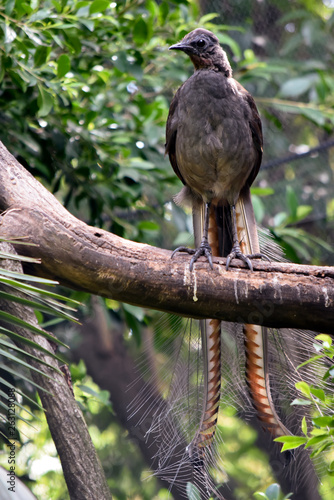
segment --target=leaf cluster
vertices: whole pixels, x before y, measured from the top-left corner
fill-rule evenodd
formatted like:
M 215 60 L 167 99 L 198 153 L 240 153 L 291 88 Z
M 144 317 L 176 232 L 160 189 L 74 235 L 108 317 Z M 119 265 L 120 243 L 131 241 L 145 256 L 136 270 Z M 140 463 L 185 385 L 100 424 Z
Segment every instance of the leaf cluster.
M 54 368 L 36 355 L 24 351 L 24 345 L 34 348 L 36 353 L 41 352 L 63 363 L 63 359 L 43 347 L 37 342 L 26 337 L 13 328 L 12 324 L 23 330 L 27 330 L 44 337 L 54 343 L 67 348 L 65 344 L 43 329 L 35 326 L 26 321 L 1 309 L 0 316 L 1 324 L 0 331 L 0 420 L 4 425 L 0 432 L 7 439 L 6 427 L 8 408 L 8 391 L 12 390 L 21 396 L 28 404 L 41 409 L 40 405 L 30 395 L 32 386 L 35 390 L 45 390 L 41 386 L 32 380 L 29 370 L 50 377 L 43 372 L 43 365 Z M 58 317 L 62 320 L 74 320 L 72 313 L 77 302 L 46 289 L 36 286 L 36 284 L 44 286 L 57 285 L 54 281 L 39 278 L 0 267 L 0 299 L 13 302 L 45 314 Z M 18 256 L 6 251 L 0 250 L 0 260 L 8 260 L 39 263 L 36 259 Z M 23 406 L 22 401 L 16 400 L 15 405 L 19 409 L 18 418 L 27 422 L 22 415 L 22 411 L 32 416 L 31 410 Z M 35 365 L 31 365 L 31 361 L 35 361 Z
M 298 369 L 306 365 L 313 365 L 322 360 L 328 367 L 322 377 L 323 387 L 314 386 L 304 381 L 296 383 L 297 390 L 301 393 L 302 397 L 293 401 L 292 404 L 310 407 L 313 413 L 310 431 L 305 417 L 302 418 L 301 429 L 303 435 L 299 436 L 283 436 L 274 440 L 283 444 L 282 451 L 293 449 L 303 446 L 306 448 L 312 448 L 311 457 L 316 457 L 329 449 L 333 449 L 334 443 L 333 437 L 334 433 L 333 429 L 334 427 L 333 404 L 334 404 L 333 391 L 334 366 L 333 362 L 334 356 L 334 349 L 332 338 L 328 335 L 322 334 L 315 337 L 316 342 L 314 345 L 315 349 L 318 353 L 300 365 Z M 329 475 L 334 475 L 334 461 L 329 464 L 327 471 Z

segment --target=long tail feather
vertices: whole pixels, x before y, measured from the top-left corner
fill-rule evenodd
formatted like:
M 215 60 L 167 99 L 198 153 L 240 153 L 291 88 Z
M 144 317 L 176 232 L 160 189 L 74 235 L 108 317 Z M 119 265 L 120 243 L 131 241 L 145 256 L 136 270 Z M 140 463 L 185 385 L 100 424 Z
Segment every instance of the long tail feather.
M 247 382 L 252 402 L 256 410 L 258 417 L 273 436 L 277 437 L 290 434 L 290 432 L 283 424 L 278 416 L 271 396 L 268 366 L 268 329 L 257 325 L 245 324 L 243 328 L 245 338 L 246 360 L 246 372 Z M 237 227 L 239 240 L 241 249 L 244 254 L 254 254 L 260 252 L 260 248 L 255 218 L 249 190 L 249 189 L 243 191 L 236 205 Z

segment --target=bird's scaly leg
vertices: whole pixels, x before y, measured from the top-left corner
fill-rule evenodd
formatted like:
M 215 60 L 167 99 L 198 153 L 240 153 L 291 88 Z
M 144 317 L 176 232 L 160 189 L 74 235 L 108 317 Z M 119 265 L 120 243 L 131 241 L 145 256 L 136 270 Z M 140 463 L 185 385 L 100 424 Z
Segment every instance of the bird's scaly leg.
M 192 259 L 191 259 L 189 268 L 191 272 L 193 268 L 193 264 L 197 261 L 200 256 L 205 255 L 210 265 L 211 269 L 213 269 L 212 256 L 212 251 L 209 243 L 208 242 L 209 213 L 210 211 L 210 203 L 205 203 L 204 225 L 203 230 L 203 234 L 202 239 L 200 245 L 197 249 L 193 249 L 183 246 L 176 248 L 173 252 L 171 256 L 172 259 L 176 252 L 186 252 L 193 255 Z
M 238 237 L 237 225 L 235 204 L 234 203 L 231 207 L 232 236 L 233 240 L 233 246 L 231 251 L 227 257 L 226 266 L 226 270 L 228 270 L 231 262 L 235 257 L 245 262 L 250 270 L 253 271 L 253 267 L 252 264 L 251 259 L 259 259 L 263 258 L 269 261 L 271 260 L 265 255 L 261 253 L 258 253 L 246 255 L 243 254 L 240 248 Z

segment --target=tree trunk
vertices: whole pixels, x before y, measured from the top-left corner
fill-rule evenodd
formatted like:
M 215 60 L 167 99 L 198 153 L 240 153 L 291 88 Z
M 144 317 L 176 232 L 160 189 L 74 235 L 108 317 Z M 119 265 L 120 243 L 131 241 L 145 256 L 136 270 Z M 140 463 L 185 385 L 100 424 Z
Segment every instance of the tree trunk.
M 102 467 L 90 437 L 89 432 L 81 411 L 77 404 L 64 376 L 59 371 L 59 365 L 55 359 L 36 349 L 25 344 L 20 347 L 30 354 L 51 365 L 51 368 L 43 365 L 32 359 L 30 361 L 31 365 L 44 372 L 46 377 L 31 370 L 32 379 L 46 391 L 39 390 L 39 394 L 45 411 L 46 419 L 60 459 L 71 500 L 111 500 L 111 496 Z M 25 321 L 38 328 L 37 319 L 32 309 L 16 302 L 0 299 L 0 310 L 7 312 Z M 9 325 L 1 319 L 0 325 L 5 327 L 26 338 L 34 341 L 47 350 L 53 353 L 53 346 L 45 337 L 36 335 L 28 330 L 13 324 Z M 1 260 L 1 267 L 7 269 L 18 272 L 22 272 L 22 267 L 19 262 L 10 260 Z M 22 297 L 24 295 L 17 291 L 0 284 L 0 289 Z M 12 247 L 6 243 L 0 243 L 2 250 L 11 253 L 15 253 Z

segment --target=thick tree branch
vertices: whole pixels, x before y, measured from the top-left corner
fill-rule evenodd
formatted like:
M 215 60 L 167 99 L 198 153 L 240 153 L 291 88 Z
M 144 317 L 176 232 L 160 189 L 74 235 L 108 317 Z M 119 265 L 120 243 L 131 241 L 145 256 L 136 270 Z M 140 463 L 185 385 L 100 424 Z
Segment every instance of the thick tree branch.
M 30 175 L 0 143 L 0 209 L 5 210 L 0 222 L 0 237 L 21 238 L 38 246 L 15 245 L 19 252 L 42 258 L 42 264 L 34 269 L 35 274 L 51 277 L 66 286 L 137 305 L 193 317 L 208 317 L 243 323 L 252 323 L 278 327 L 293 327 L 331 333 L 334 320 L 334 268 L 272 263 L 254 263 L 255 272 L 250 272 L 241 265 L 225 272 L 225 259 L 215 259 L 214 271 L 209 270 L 207 263 L 201 260 L 196 264 L 194 272 L 189 273 L 189 256 L 180 255 L 171 260 L 169 251 L 129 241 L 102 230 L 87 225 L 73 216 L 35 179 Z
M 50 367 L 42 365 L 33 359 L 30 360 L 31 365 L 44 372 L 47 376 L 32 371 L 31 375 L 33 380 L 47 392 L 39 391 L 49 428 L 62 464 L 64 474 L 71 500 L 93 500 L 100 499 L 111 500 L 111 496 L 102 467 L 93 445 L 83 416 L 63 376 L 52 368 L 59 369 L 57 361 L 53 358 L 27 345 L 20 346 L 28 353 L 51 365 Z M 38 323 L 33 310 L 16 302 L 0 299 L 0 310 L 5 311 L 37 327 Z M 22 336 L 37 343 L 44 348 L 52 352 L 53 348 L 50 342 L 42 336 L 37 335 L 19 326 L 10 324 L 10 329 Z M 22 272 L 22 266 L 18 261 L 2 260 L 0 266 L 17 272 Z M 2 243 L 2 249 L 10 253 L 10 245 Z M 20 292 L 11 289 L 10 293 L 21 296 Z M 9 326 L 5 321 L 1 320 L 0 324 L 5 327 Z

